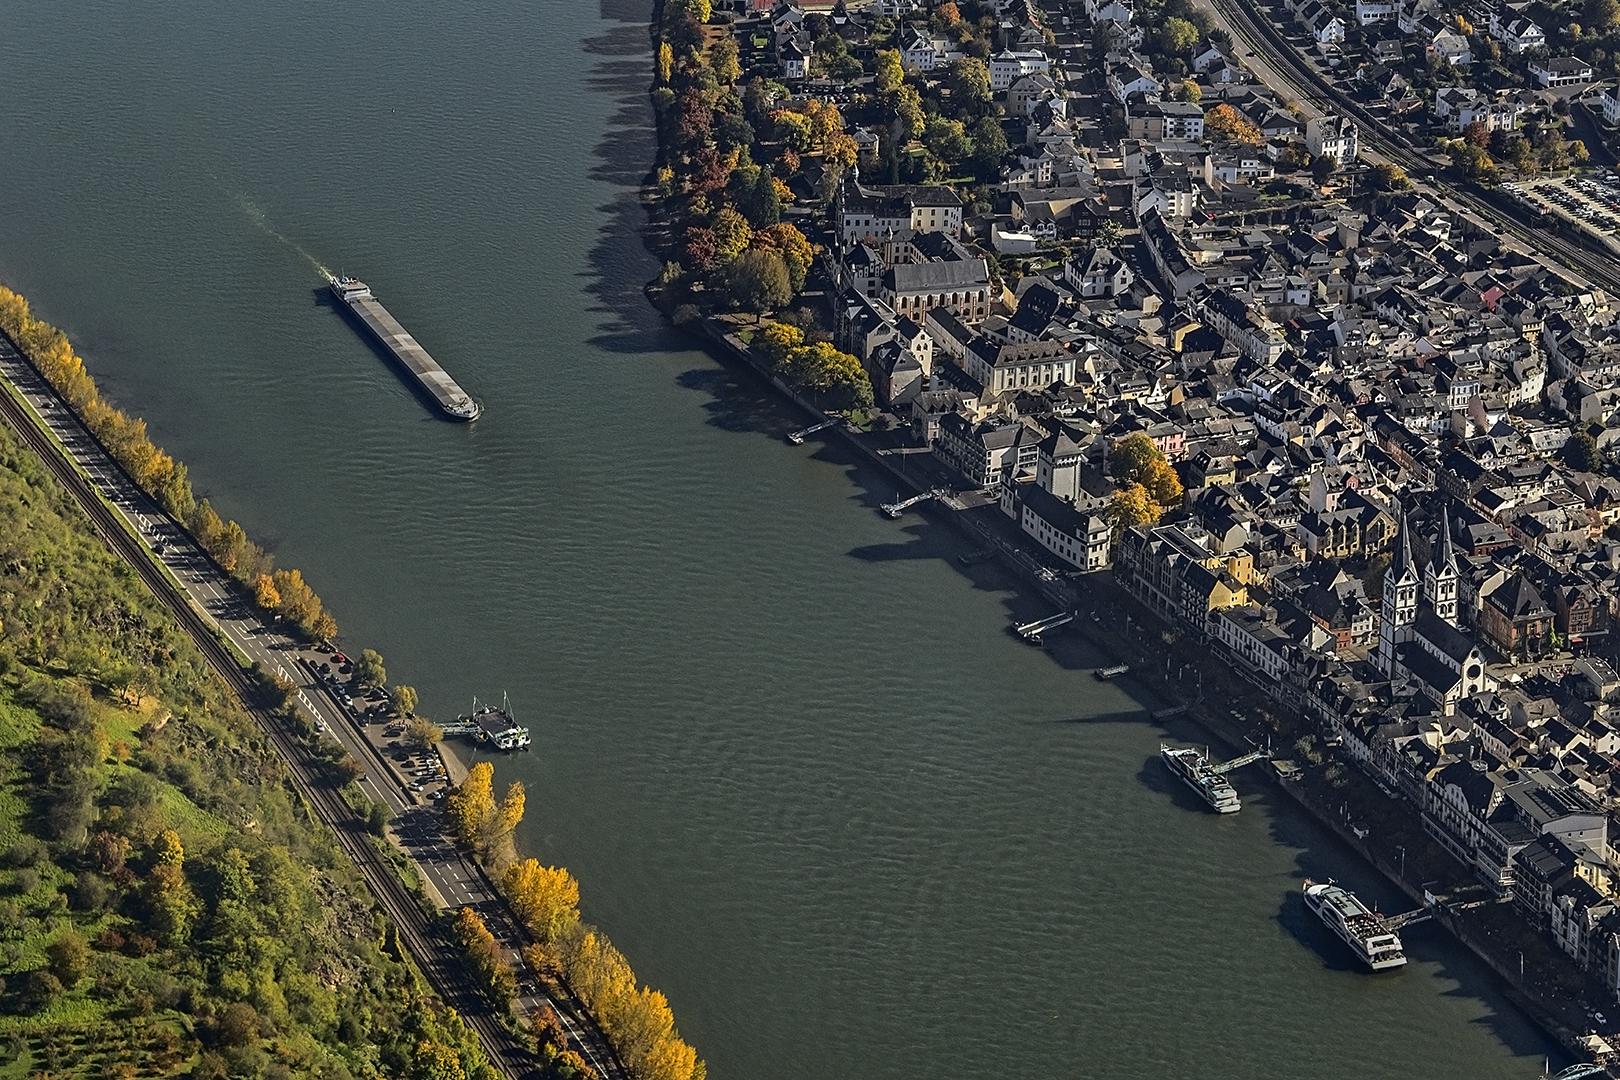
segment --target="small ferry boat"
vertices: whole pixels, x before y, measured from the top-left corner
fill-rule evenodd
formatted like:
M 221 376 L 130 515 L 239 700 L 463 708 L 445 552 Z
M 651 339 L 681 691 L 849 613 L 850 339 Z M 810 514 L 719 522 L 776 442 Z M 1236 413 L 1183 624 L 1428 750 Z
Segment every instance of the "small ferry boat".
M 1307 906 L 1355 952 L 1359 959 L 1375 972 L 1403 967 L 1407 962 L 1400 937 L 1379 914 L 1372 911 L 1351 892 L 1333 882 L 1317 883 L 1307 878 L 1303 884 L 1303 895 Z
M 1215 771 L 1204 753 L 1195 748 L 1179 748 L 1160 744 L 1160 756 L 1167 768 L 1200 796 L 1212 810 L 1220 814 L 1234 813 L 1242 808 L 1237 791 L 1222 773 Z
M 1093 673 L 1097 679 L 1106 681 L 1129 673 L 1131 667 L 1123 663 L 1097 669 Z
M 507 752 L 529 750 L 531 741 L 529 729 L 516 723 L 509 706 L 503 701 L 503 706 L 479 705 L 475 698 L 473 712 L 459 717 L 455 722 L 443 724 L 444 734 L 467 737 Z

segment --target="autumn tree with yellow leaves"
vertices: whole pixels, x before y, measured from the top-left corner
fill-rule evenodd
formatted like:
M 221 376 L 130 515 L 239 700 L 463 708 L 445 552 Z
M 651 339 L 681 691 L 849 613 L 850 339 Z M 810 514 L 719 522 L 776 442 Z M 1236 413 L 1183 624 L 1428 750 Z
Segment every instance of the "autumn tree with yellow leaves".
M 33 316 L 24 297 L 0 285 L 0 330 L 7 334 L 133 480 L 186 528 L 219 565 L 257 593 L 256 579 L 272 572 L 270 556 L 250 541 L 239 524 L 222 520 L 206 500 L 196 500 L 186 467 L 152 443 L 145 420 L 130 417 L 101 398 L 94 381 L 63 331 Z M 307 597 L 300 593 L 296 622 L 305 633 L 318 639 L 336 635 L 336 622 L 321 612 L 319 600 L 306 585 Z
M 493 766 L 487 762 L 480 762 L 473 767 L 450 802 L 449 812 L 459 838 L 487 863 L 503 863 L 510 861 L 511 833 L 522 820 L 526 799 L 524 784 L 516 781 L 509 784 L 504 798 L 498 803 L 494 799 Z
M 498 1004 L 504 1007 L 516 996 L 517 989 L 516 978 L 499 945 L 478 914 L 471 908 L 463 907 L 454 919 L 453 934 L 485 992 Z
M 527 928 L 544 943 L 555 942 L 578 918 L 579 884 L 566 869 L 544 866 L 533 858 L 517 861 L 508 868 L 503 883 L 506 896 Z

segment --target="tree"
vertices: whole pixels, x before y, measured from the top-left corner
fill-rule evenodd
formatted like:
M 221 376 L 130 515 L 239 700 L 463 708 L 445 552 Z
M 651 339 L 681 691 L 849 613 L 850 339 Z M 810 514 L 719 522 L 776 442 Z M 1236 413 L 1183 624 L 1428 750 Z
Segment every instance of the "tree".
M 951 0 L 947 0 L 934 11 L 934 18 L 941 29 L 948 29 L 955 26 L 962 21 L 958 5 Z
M 1198 27 L 1186 19 L 1170 16 L 1158 29 L 1156 36 L 1161 53 L 1171 56 L 1179 56 L 1190 52 L 1197 44 L 1202 36 Z
M 1590 432 L 1583 427 L 1576 431 L 1563 447 L 1563 456 L 1571 469 L 1582 472 L 1598 472 L 1602 470 L 1603 464 L 1602 456 L 1596 440 Z
M 777 138 L 791 148 L 800 153 L 810 152 L 815 146 L 814 130 L 810 120 L 804 114 L 785 109 L 772 112 L 771 118 L 775 126 Z
M 882 94 L 891 94 L 904 83 L 904 71 L 899 49 L 886 49 L 876 52 L 875 87 Z
M 1146 434 L 1139 431 L 1119 440 L 1109 452 L 1108 463 L 1110 474 L 1122 484 L 1141 483 L 1148 474 L 1149 467 L 1155 462 L 1165 460 L 1157 445 Z
M 721 86 L 730 86 L 739 80 L 742 74 L 739 62 L 739 50 L 734 38 L 728 35 L 719 39 L 711 48 L 709 54 L 710 69 Z
M 50 972 L 69 990 L 76 985 L 88 974 L 90 957 L 88 944 L 74 929 L 70 928 L 63 931 L 46 949 Z
M 1205 130 L 1212 139 L 1242 142 L 1262 142 L 1262 134 L 1259 128 L 1231 105 L 1223 103 L 1208 111 L 1205 116 Z
M 755 249 L 744 253 L 725 269 L 725 291 L 734 303 L 741 309 L 757 312 L 781 307 L 791 300 L 794 293 L 788 269 L 783 257 L 775 251 Z
M 973 153 L 973 142 L 968 136 L 964 124 L 960 121 L 941 118 L 936 118 L 929 123 L 923 140 L 929 151 L 948 164 L 955 164 Z
M 396 685 L 390 693 L 390 706 L 395 715 L 406 716 L 412 716 L 418 702 L 418 695 L 415 689 L 407 685 Z
M 994 176 L 1008 150 L 1008 145 L 1003 128 L 995 117 L 985 116 L 976 121 L 969 132 L 973 148 L 972 157 L 984 176 Z
M 450 800 L 450 813 L 460 839 L 469 846 L 476 846 L 486 822 L 495 812 L 493 789 L 493 766 L 487 762 L 480 762 L 472 767 L 457 793 Z
M 1464 140 L 1476 147 L 1485 148 L 1490 145 L 1492 133 L 1484 122 L 1476 120 L 1466 126 L 1463 131 Z
M 992 101 L 991 81 L 988 68 L 982 60 L 971 56 L 950 63 L 945 74 L 945 82 L 951 93 L 951 102 L 958 110 L 977 115 Z
M 857 162 L 859 154 L 859 148 L 853 137 L 843 132 L 839 132 L 828 136 L 823 147 L 823 159 L 828 174 L 836 174 L 840 176 Z
M 761 250 L 774 252 L 782 256 L 788 272 L 791 289 L 795 294 L 803 288 L 808 272 L 814 260 L 815 249 L 804 235 L 795 225 L 780 223 L 768 228 L 756 231 L 753 240 L 753 246 Z
M 1116 544 L 1125 531 L 1137 525 L 1156 523 L 1162 514 L 1160 506 L 1142 484 L 1132 484 L 1117 491 L 1110 503 L 1107 514 Z
M 387 828 L 393 817 L 393 812 L 387 804 L 380 802 L 371 802 L 367 808 L 367 829 L 373 835 L 380 837 L 385 836 Z
M 1602 32 L 1608 32 L 1620 24 L 1620 0 L 1587 0 L 1583 13 L 1586 26 Z
M 444 739 L 443 729 L 424 717 L 413 717 L 407 725 L 404 737 L 408 744 L 420 750 L 429 750 Z
M 779 223 L 781 211 L 781 200 L 775 182 L 769 171 L 761 167 L 751 166 L 746 168 L 740 167 L 732 173 L 728 187 L 733 202 L 753 229 L 765 228 Z
M 549 944 L 561 937 L 566 927 L 578 921 L 579 886 L 568 870 L 543 866 L 536 860 L 531 858 L 513 864 L 507 871 L 504 882 L 507 896 L 519 917 L 536 937 Z
M 220 1043 L 228 1047 L 239 1048 L 255 1044 L 260 1040 L 261 1031 L 259 1015 L 252 1005 L 242 1002 L 234 1002 L 228 1006 L 220 1017 L 218 1030 Z
M 1400 167 L 1388 162 L 1382 162 L 1373 166 L 1369 174 L 1372 187 L 1380 191 L 1401 191 L 1411 186 L 1408 177 Z
M 1161 457 L 1149 463 L 1141 482 L 1161 507 L 1170 508 L 1180 504 L 1184 496 L 1184 488 L 1174 468 Z
M 1324 184 L 1339 170 L 1339 161 L 1331 155 L 1324 154 L 1315 158 L 1310 166 L 1313 179 L 1318 185 Z
M 522 819 L 526 804 L 526 793 L 524 785 L 517 780 L 509 784 L 505 795 L 495 812 L 486 829 L 485 846 L 491 846 L 513 832 Z
M 1116 249 L 1123 241 L 1123 229 L 1118 222 L 1110 219 L 1104 222 L 1099 229 L 1095 240 L 1098 247 L 1109 249 Z
M 926 116 L 924 111 L 920 92 L 914 86 L 902 85 L 893 94 L 893 105 L 896 115 L 901 121 L 907 138 L 917 138 L 921 136 L 926 127 Z
M 359 657 L 353 664 L 353 679 L 359 686 L 368 689 L 386 686 L 387 674 L 380 654 L 370 649 L 363 649 Z
M 713 130 L 715 140 L 719 149 L 728 153 L 734 150 L 745 150 L 753 145 L 756 135 L 752 126 L 743 116 L 733 113 L 724 113 L 720 118 Z
M 743 215 L 731 207 L 725 207 L 716 214 L 711 225 L 715 236 L 717 257 L 722 262 L 729 262 L 742 254 L 748 247 L 752 239 L 752 229 Z
M 268 575 L 260 574 L 254 581 L 253 585 L 255 602 L 258 607 L 267 611 L 272 611 L 280 605 L 281 601 L 280 593 L 276 589 L 272 578 Z
M 803 330 L 790 324 L 773 322 L 769 324 L 755 337 L 754 346 L 774 368 L 781 369 L 785 367 L 790 356 L 804 344 L 805 339 Z
M 1202 99 L 1202 90 L 1198 83 L 1190 79 L 1182 81 L 1176 92 L 1176 99 L 1184 102 L 1199 103 Z

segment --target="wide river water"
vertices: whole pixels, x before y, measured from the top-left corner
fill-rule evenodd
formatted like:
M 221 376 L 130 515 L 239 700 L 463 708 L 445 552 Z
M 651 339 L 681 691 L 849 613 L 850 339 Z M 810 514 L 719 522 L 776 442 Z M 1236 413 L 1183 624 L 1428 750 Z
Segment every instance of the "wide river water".
M 523 847 L 578 874 L 586 909 L 670 1002 L 716 1080 L 968 1080 L 972 1078 L 1521 1078 L 1540 1074 L 1548 1044 L 1434 926 L 1408 931 L 1412 965 L 1390 978 L 1363 975 L 1296 899 L 1301 876 L 1335 874 L 1394 909 L 1403 905 L 1322 831 L 1254 784 L 1244 813 L 1224 819 L 1200 811 L 1157 766 L 1158 731 L 1122 687 L 1091 679 L 1092 655 L 1031 650 L 1003 632 L 1009 617 L 1042 610 L 993 568 L 957 569 L 962 541 L 914 516 L 894 523 L 873 510 L 893 490 L 829 448 L 784 444 L 802 418 L 659 322 L 639 293 L 657 265 L 640 247 L 635 187 L 651 160 L 644 1 L 523 4 L 507 0 L 137 4 L 0 5 L 0 276 L 72 335 L 107 390 L 192 468 L 197 487 L 313 581 L 354 642 L 375 646 L 436 716 L 506 693 L 535 734 L 534 753 L 498 763 L 498 776 L 529 784 Z M 317 292 L 317 263 L 360 276 L 486 407 L 472 428 L 438 422 Z

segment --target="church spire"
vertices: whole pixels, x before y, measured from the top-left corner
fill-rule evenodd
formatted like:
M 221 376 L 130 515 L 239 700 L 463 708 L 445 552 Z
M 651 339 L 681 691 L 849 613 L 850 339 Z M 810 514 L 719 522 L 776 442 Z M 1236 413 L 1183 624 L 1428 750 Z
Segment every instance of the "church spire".
M 1441 531 L 1432 561 L 1437 576 L 1448 574 L 1455 575 L 1458 571 L 1449 519 L 1449 508 L 1443 505 Z
M 1409 519 L 1403 507 L 1399 517 L 1399 535 L 1396 555 L 1388 572 L 1391 581 L 1400 581 L 1410 576 L 1414 582 L 1417 578 L 1415 571 L 1415 562 L 1411 549 Z

